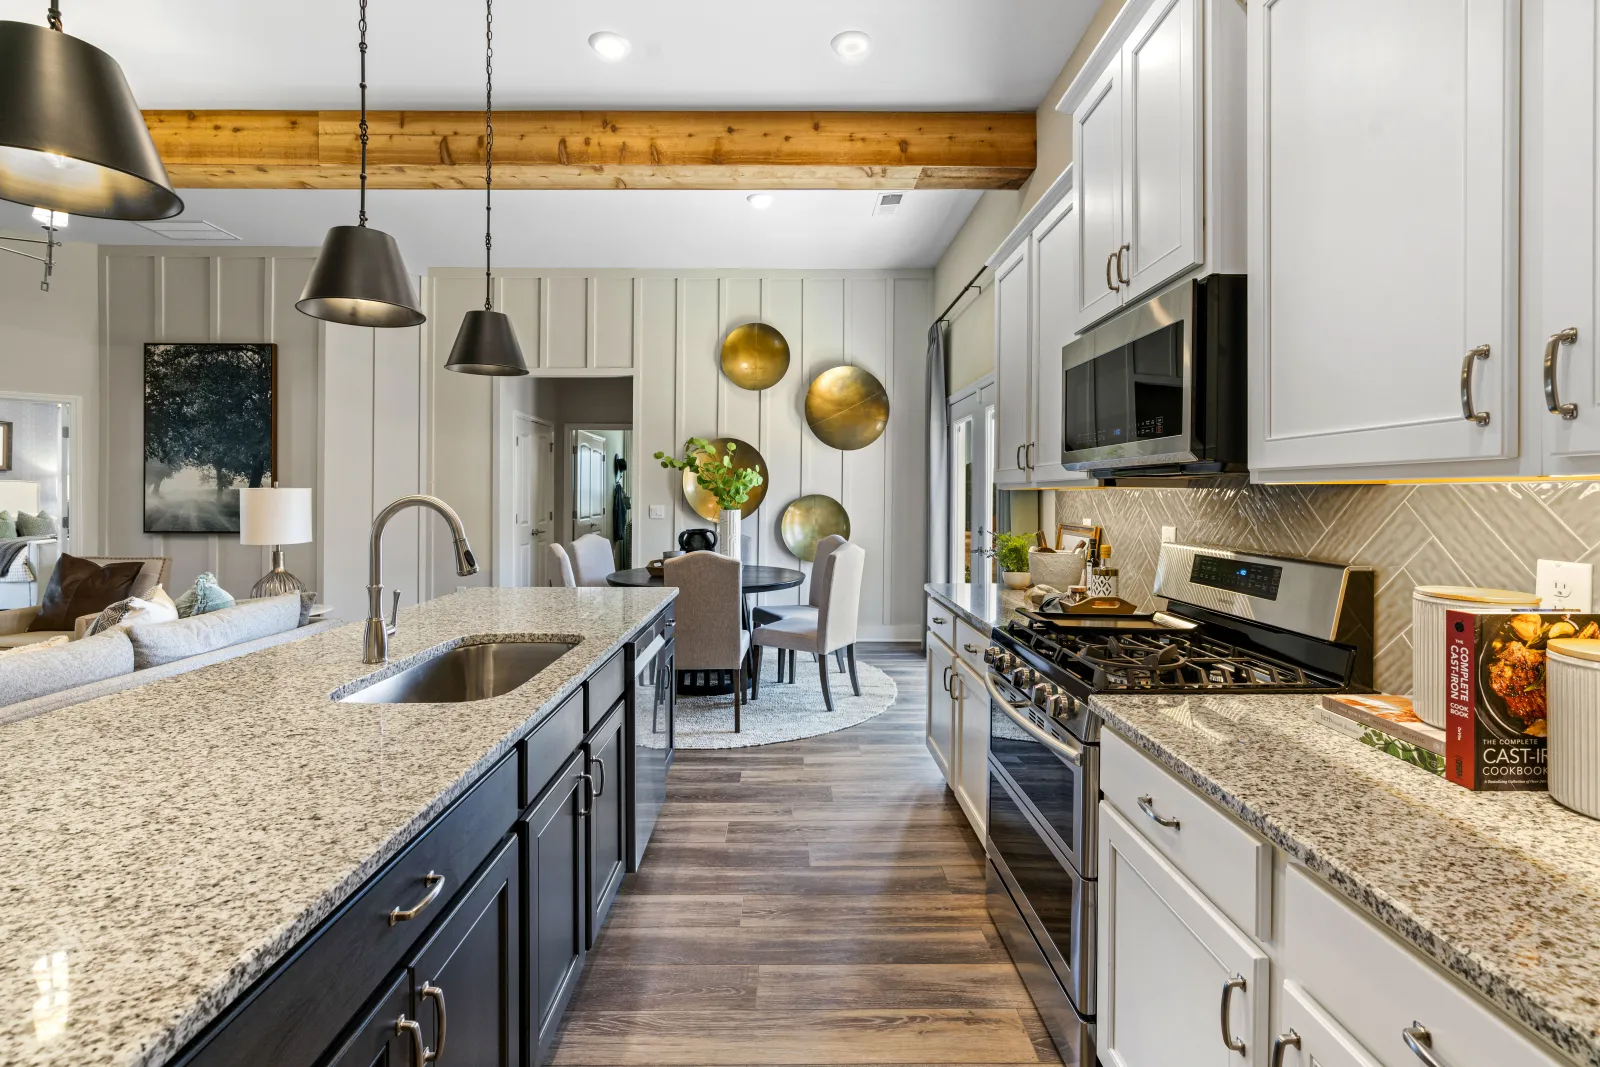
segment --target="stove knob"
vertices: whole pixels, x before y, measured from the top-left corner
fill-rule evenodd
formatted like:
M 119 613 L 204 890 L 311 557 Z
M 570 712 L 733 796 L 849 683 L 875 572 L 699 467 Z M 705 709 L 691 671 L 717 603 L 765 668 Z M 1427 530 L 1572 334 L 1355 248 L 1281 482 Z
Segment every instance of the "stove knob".
M 1048 713 L 1054 717 L 1063 717 L 1070 718 L 1074 716 L 1075 704 L 1074 698 L 1066 694 L 1058 694 L 1050 698 L 1047 708 Z
M 985 649 L 984 656 L 985 662 L 989 665 L 1003 668 L 1002 662 L 1006 657 L 1006 653 L 1000 648 L 992 645 Z
M 1041 683 L 1032 687 L 1031 694 L 1031 704 L 1042 709 L 1047 708 L 1052 698 L 1054 687 L 1046 683 Z
M 1035 680 L 1037 676 L 1035 671 L 1028 667 L 1024 666 L 1014 669 L 1011 673 L 1010 678 L 1013 685 L 1020 689 L 1027 689 Z

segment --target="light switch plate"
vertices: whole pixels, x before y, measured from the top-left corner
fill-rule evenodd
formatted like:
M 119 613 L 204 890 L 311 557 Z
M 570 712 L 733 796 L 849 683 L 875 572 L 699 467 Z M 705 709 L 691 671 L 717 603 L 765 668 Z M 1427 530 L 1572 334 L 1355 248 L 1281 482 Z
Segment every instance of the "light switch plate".
M 1537 561 L 1536 588 L 1543 609 L 1587 613 L 1592 610 L 1592 565 L 1541 559 Z
M 666 519 L 666 510 L 664 504 L 650 504 L 648 512 L 650 519 Z
M 1176 526 L 1166 525 L 1161 526 L 1161 543 L 1172 543 L 1176 541 Z

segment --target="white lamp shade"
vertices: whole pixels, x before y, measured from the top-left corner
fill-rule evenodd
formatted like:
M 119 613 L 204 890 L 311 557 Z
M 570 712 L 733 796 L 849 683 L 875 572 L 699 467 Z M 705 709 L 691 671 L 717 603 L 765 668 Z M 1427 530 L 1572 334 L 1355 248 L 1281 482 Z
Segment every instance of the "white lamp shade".
M 313 540 L 312 490 L 308 488 L 246 488 L 240 490 L 240 543 L 247 545 L 276 545 L 305 543 Z

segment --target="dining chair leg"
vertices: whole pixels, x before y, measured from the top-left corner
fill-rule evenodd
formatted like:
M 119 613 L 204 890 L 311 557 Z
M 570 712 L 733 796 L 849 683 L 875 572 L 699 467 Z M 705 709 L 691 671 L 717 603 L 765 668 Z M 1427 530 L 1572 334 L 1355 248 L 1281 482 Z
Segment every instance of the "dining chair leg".
M 829 683 L 826 653 L 818 656 L 818 661 L 821 684 L 826 710 L 831 713 L 835 711 Z
M 744 686 L 744 673 L 742 665 L 735 673 L 734 704 L 735 733 L 741 732 L 742 693 Z
M 752 660 L 751 685 L 751 701 L 759 699 L 759 686 L 761 674 L 762 658 L 762 646 L 754 645 L 749 652 Z
M 857 670 L 854 642 L 845 648 L 848 664 L 848 671 L 851 684 L 854 695 L 858 697 L 862 695 Z
M 788 662 L 789 668 L 788 673 L 789 683 L 793 685 L 796 681 L 797 661 L 797 654 L 795 650 L 788 650 Z

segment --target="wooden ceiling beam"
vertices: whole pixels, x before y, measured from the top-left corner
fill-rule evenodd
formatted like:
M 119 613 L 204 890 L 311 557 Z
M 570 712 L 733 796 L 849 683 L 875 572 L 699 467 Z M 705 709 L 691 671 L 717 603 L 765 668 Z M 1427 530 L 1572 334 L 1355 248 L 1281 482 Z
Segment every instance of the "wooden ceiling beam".
M 495 113 L 495 186 L 518 189 L 664 188 L 679 189 L 900 189 L 931 188 L 1008 189 L 1020 187 L 1036 165 L 1034 113 L 508 111 Z M 163 111 L 143 113 L 174 185 L 181 188 L 355 188 L 359 172 L 358 114 L 345 111 Z M 482 189 L 483 127 L 479 112 L 369 111 L 368 185 L 375 188 Z

